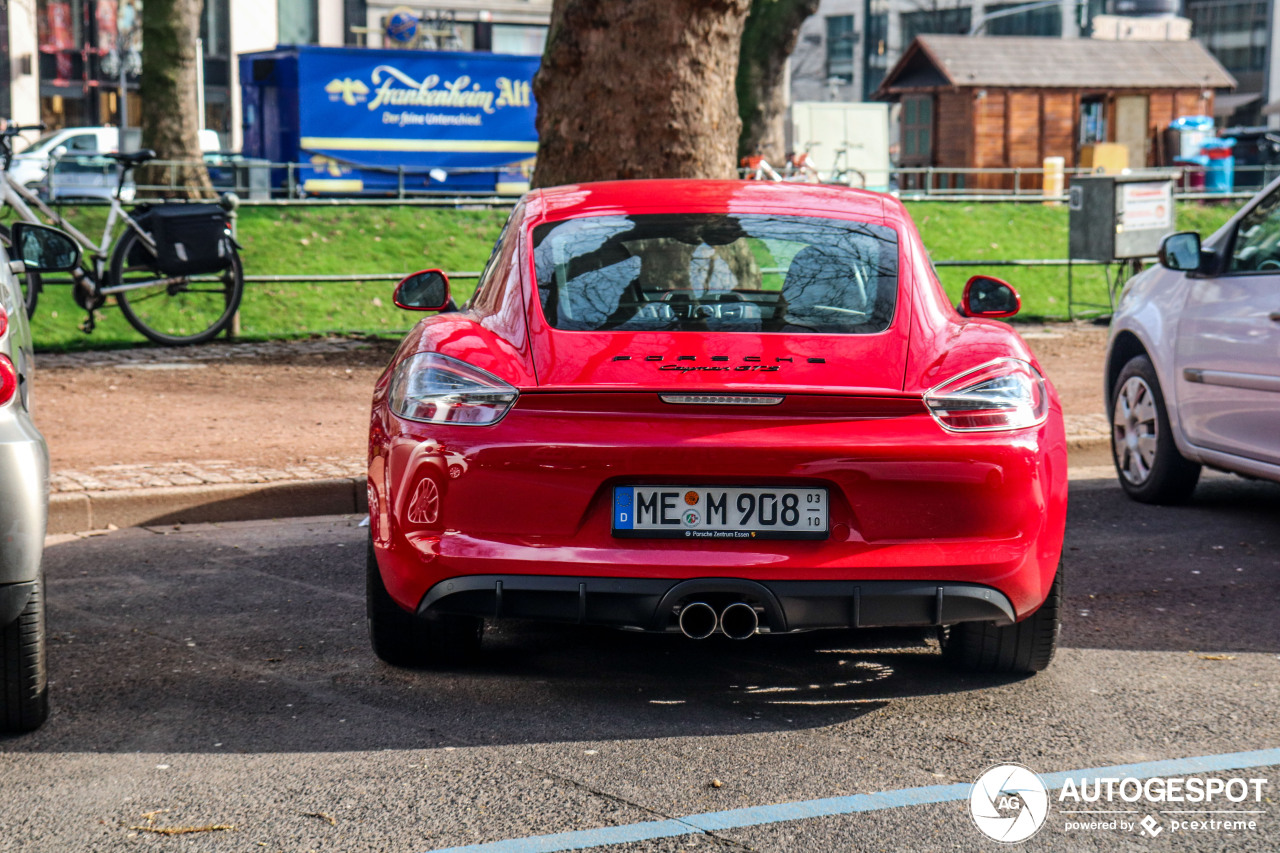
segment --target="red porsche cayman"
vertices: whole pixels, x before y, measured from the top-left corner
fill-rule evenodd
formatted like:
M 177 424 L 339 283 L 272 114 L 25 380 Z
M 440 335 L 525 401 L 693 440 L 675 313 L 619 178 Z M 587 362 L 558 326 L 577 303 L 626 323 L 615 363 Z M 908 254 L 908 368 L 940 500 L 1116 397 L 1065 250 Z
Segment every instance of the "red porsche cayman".
M 395 299 L 402 308 L 436 311 L 407 335 L 375 388 L 370 431 L 368 613 L 374 651 L 393 665 L 425 665 L 463 659 L 478 648 L 484 619 L 546 620 L 735 639 L 825 628 L 938 626 L 944 655 L 961 666 L 997 672 L 1035 672 L 1050 663 L 1058 633 L 1067 484 L 1067 454 L 1059 400 L 1023 340 L 998 318 L 1015 314 L 1020 300 L 1007 283 L 978 276 L 968 283 L 959 310 L 949 305 L 907 211 L 892 197 L 840 188 L 739 182 L 633 181 L 534 190 L 515 207 L 468 304 L 455 311 L 443 273 L 427 270 L 401 281 Z

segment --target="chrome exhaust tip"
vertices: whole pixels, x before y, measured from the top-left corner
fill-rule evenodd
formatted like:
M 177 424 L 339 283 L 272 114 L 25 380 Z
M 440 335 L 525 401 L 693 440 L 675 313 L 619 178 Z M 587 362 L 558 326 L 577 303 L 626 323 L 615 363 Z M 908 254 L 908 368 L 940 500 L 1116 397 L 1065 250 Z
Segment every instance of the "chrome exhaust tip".
M 705 639 L 715 632 L 718 622 L 716 613 L 711 606 L 703 602 L 694 602 L 684 606 L 680 612 L 678 620 L 679 628 L 684 635 L 692 639 Z
M 730 639 L 741 640 L 748 639 L 759 631 L 759 619 L 755 609 L 751 605 L 741 602 L 736 602 L 726 607 L 721 613 L 719 619 L 721 631 Z

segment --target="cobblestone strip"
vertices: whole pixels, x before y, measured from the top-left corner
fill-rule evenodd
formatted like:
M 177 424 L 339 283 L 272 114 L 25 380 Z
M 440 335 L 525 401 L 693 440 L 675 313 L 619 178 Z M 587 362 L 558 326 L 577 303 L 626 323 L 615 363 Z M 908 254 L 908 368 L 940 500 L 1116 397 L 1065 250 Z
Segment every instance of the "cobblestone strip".
M 58 470 L 51 475 L 50 492 L 106 491 L 173 486 L 315 480 L 363 476 L 367 472 L 363 458 L 329 457 L 277 467 L 252 467 L 228 460 L 202 460 L 186 462 L 97 466 L 79 470 Z M 1065 417 L 1067 437 L 1073 444 L 1083 442 L 1105 444 L 1109 437 L 1109 425 L 1104 414 L 1070 415 Z
M 278 468 L 251 467 L 227 460 L 204 460 L 189 462 L 100 466 L 79 470 L 62 470 L 51 473 L 50 490 L 54 493 L 88 491 L 109 491 L 159 487 L 238 483 L 262 483 L 284 481 L 303 481 L 363 476 L 366 472 L 364 459 L 335 457 L 282 466 Z
M 1069 441 L 1093 440 L 1109 441 L 1111 433 L 1111 426 L 1104 414 L 1090 414 L 1086 415 L 1064 415 L 1064 424 L 1067 437 Z
M 37 369 L 75 368 L 135 364 L 139 365 L 212 361 L 252 360 L 264 357 L 286 357 L 349 352 L 369 348 L 373 343 L 362 338 L 342 338 L 332 337 L 312 340 L 248 342 L 242 343 L 215 342 L 193 347 L 171 347 L 151 346 L 112 350 L 99 350 L 64 353 L 41 353 L 36 356 Z

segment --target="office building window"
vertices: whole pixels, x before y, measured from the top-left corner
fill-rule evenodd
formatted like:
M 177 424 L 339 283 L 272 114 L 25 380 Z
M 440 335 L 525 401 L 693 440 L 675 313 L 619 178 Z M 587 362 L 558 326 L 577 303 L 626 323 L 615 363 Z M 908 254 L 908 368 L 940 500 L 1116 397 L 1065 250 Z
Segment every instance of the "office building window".
M 1024 11 L 988 20 L 984 31 L 985 35 L 1002 36 L 1041 36 L 1060 37 L 1062 33 L 1061 9 L 1057 6 L 1052 6 Z M 988 15 L 1026 5 L 1026 3 L 1007 3 L 985 7 Z
M 866 48 L 868 52 L 866 60 L 866 77 L 863 88 L 863 99 L 869 101 L 888 71 L 887 41 L 888 17 L 887 12 L 873 12 L 868 19 L 868 27 Z
M 837 79 L 843 83 L 852 83 L 854 67 L 854 49 L 855 37 L 852 14 L 842 16 L 830 16 L 826 18 L 827 34 L 826 50 L 827 54 L 827 79 Z
M 317 0 L 278 0 L 278 43 L 286 45 L 318 44 L 318 17 Z
M 1268 31 L 1268 3 L 1257 0 L 1211 0 L 1188 4 L 1187 15 L 1192 21 L 1192 34 L 1231 72 L 1261 71 L 1265 69 Z
M 544 52 L 547 30 L 546 26 L 499 24 L 495 22 L 492 26 L 492 51 L 496 53 L 540 56 Z
M 967 7 L 962 8 L 930 10 L 905 13 L 901 15 L 902 45 L 909 45 L 917 35 L 938 34 L 967 34 L 971 25 L 971 9 Z

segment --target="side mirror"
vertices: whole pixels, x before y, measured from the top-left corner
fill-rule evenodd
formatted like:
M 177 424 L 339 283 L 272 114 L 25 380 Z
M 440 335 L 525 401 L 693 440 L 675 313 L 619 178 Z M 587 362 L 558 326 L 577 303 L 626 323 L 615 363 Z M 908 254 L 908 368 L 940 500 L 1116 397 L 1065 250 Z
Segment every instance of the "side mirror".
M 1194 272 L 1201 267 L 1201 242 L 1197 232 L 1180 232 L 1168 236 L 1163 240 L 1158 253 L 1158 260 L 1161 265 L 1173 271 Z
M 1011 285 L 997 278 L 981 275 L 977 275 L 969 279 L 965 286 L 959 309 L 963 317 L 1006 318 L 1017 314 L 1021 306 L 1020 297 Z
M 416 272 L 403 279 L 395 289 L 394 302 L 398 307 L 409 310 L 432 311 L 442 311 L 451 303 L 447 278 L 441 270 L 433 269 Z
M 53 272 L 68 271 L 79 265 L 81 252 L 79 244 L 67 234 L 55 228 L 24 222 L 16 222 L 11 227 L 11 252 L 14 260 L 21 261 L 28 272 Z
M 61 158 L 66 155 L 68 148 L 64 145 L 57 145 L 50 153 L 50 157 L 56 160 Z

